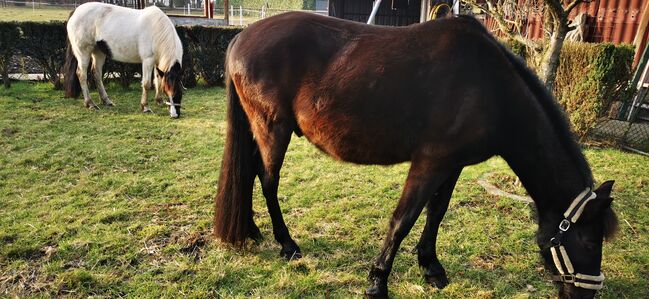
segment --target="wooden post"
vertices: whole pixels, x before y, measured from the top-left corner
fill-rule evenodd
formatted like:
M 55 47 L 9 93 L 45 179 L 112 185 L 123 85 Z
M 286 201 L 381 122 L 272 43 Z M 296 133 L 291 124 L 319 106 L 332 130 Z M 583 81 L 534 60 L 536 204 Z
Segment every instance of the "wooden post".
M 644 6 L 642 13 L 633 43 L 635 46 L 635 51 L 636 51 L 634 59 L 634 67 L 639 62 L 640 56 L 643 53 L 644 49 L 641 49 L 642 44 L 649 22 L 649 1 Z
M 224 0 L 224 19 L 227 25 L 229 25 L 229 0 Z

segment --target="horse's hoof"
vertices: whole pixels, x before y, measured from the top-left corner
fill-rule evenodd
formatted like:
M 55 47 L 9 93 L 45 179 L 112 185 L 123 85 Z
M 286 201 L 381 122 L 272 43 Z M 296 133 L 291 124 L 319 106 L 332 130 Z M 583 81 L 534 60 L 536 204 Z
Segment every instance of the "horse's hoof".
M 425 279 L 427 283 L 436 288 L 441 289 L 445 288 L 448 284 L 449 283 L 448 278 L 444 275 L 425 275 Z
M 153 111 L 149 108 L 147 107 L 143 109 L 142 112 L 145 113 L 153 113 Z
M 87 105 L 87 108 L 91 110 L 98 111 L 99 109 L 99 107 L 98 106 L 94 104 L 89 104 L 91 105 Z
M 383 286 L 379 284 L 375 284 L 369 288 L 365 291 L 365 297 L 368 298 L 388 298 L 388 293 L 387 286 Z
M 106 107 L 114 107 L 115 106 L 114 103 L 110 102 L 108 102 L 104 104 Z
M 263 236 L 259 229 L 255 224 L 254 226 L 249 229 L 248 237 L 254 241 L 254 242 L 258 243 L 262 241 L 263 241 Z
M 298 246 L 292 247 L 292 246 L 288 248 L 282 248 L 279 255 L 289 261 L 293 260 L 297 260 L 301 258 L 302 254 Z

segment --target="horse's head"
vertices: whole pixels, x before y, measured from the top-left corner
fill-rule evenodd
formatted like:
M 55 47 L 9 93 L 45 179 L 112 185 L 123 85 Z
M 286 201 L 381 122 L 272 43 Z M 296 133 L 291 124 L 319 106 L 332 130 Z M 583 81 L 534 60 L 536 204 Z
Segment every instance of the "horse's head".
M 169 107 L 169 113 L 172 118 L 176 118 L 180 117 L 181 111 L 181 103 L 183 91 L 182 80 L 182 68 L 179 62 L 176 61 L 175 63 L 168 71 L 164 72 L 159 69 L 156 70 L 161 81 L 162 89 L 169 99 L 166 103 Z
M 601 273 L 602 247 L 604 239 L 612 237 L 617 228 L 617 219 L 611 207 L 612 198 L 610 196 L 614 181 L 607 181 L 592 193 L 589 188 L 577 198 L 563 215 L 548 217 L 541 226 L 537 239 L 543 257 L 547 268 L 552 272 L 552 280 L 559 284 L 559 298 L 593 298 L 595 294 L 603 285 L 604 277 Z

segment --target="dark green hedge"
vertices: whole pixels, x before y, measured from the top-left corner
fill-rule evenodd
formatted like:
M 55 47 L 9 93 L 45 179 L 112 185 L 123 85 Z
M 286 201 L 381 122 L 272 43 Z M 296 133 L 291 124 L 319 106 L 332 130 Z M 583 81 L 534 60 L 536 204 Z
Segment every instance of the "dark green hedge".
M 48 23 L 38 22 L 21 22 L 17 24 L 21 31 L 21 37 L 18 43 L 19 52 L 23 55 L 33 58 L 44 70 L 45 79 L 54 84 L 55 89 L 61 89 L 62 85 L 60 75 L 60 70 L 64 62 L 66 46 L 66 36 L 65 23 L 61 21 L 46 22 Z
M 8 77 L 8 70 L 11 56 L 14 54 L 16 48 L 13 46 L 18 44 L 20 37 L 20 31 L 17 23 L 13 22 L 3 23 L 3 26 L 0 26 L 0 73 L 2 76 L 5 88 L 10 88 L 10 81 Z
M 31 22 L 0 22 L 0 65 L 13 54 L 17 54 L 32 57 L 45 71 L 45 78 L 53 84 L 55 88 L 61 88 L 60 70 L 64 62 L 67 37 L 64 21 L 43 23 Z M 236 27 L 211 27 L 197 26 L 187 27 L 183 26 L 176 28 L 184 48 L 183 63 L 184 72 L 183 83 L 186 87 L 196 87 L 197 79 L 202 78 L 208 86 L 223 85 L 224 68 L 223 63 L 226 50 L 231 39 L 243 29 Z M 105 76 L 113 78 L 122 86 L 127 87 L 135 81 L 135 74 L 141 72 L 141 66 L 137 64 L 126 64 L 108 60 L 104 68 Z
M 184 31 L 185 45 L 186 43 L 185 51 L 191 58 L 192 65 L 191 69 L 202 78 L 206 82 L 208 86 L 223 85 L 225 53 L 229 43 L 235 35 L 241 32 L 241 28 L 231 27 L 211 27 L 193 26 L 191 27 L 183 27 L 180 30 Z

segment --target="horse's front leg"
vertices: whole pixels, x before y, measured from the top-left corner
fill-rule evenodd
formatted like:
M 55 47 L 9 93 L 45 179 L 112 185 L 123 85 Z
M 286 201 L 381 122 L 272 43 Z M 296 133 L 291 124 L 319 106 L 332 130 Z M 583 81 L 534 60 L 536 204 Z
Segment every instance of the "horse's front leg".
M 154 67 L 155 67 L 153 59 L 144 59 L 142 63 L 142 95 L 140 105 L 141 103 L 141 108 L 142 112 L 147 113 L 151 113 L 152 111 L 148 106 L 148 92 L 151 87 L 151 77 Z
M 429 160 L 423 159 L 413 159 L 412 163 L 401 198 L 391 218 L 388 232 L 381 250 L 372 267 L 369 274 L 369 279 L 373 285 L 365 291 L 368 297 L 379 298 L 387 297 L 388 293 L 387 282 L 393 263 L 396 254 L 402 240 L 407 235 L 426 204 L 433 195 L 438 189 L 455 172 L 444 169 L 441 169 Z
M 163 105 L 163 101 L 162 97 L 164 93 L 162 91 L 162 79 L 158 74 L 158 72 L 155 72 L 154 77 L 154 81 L 155 95 L 154 99 L 158 105 Z
M 434 196 L 427 203 L 426 215 L 427 217 L 425 227 L 417 246 L 418 260 L 420 266 L 424 271 L 424 276 L 427 282 L 433 286 L 439 288 L 444 288 L 448 283 L 448 279 L 445 270 L 437 258 L 436 249 L 436 242 L 439 226 L 447 210 L 448 205 L 461 170 L 460 170 L 450 176 L 446 182 L 442 185 Z

